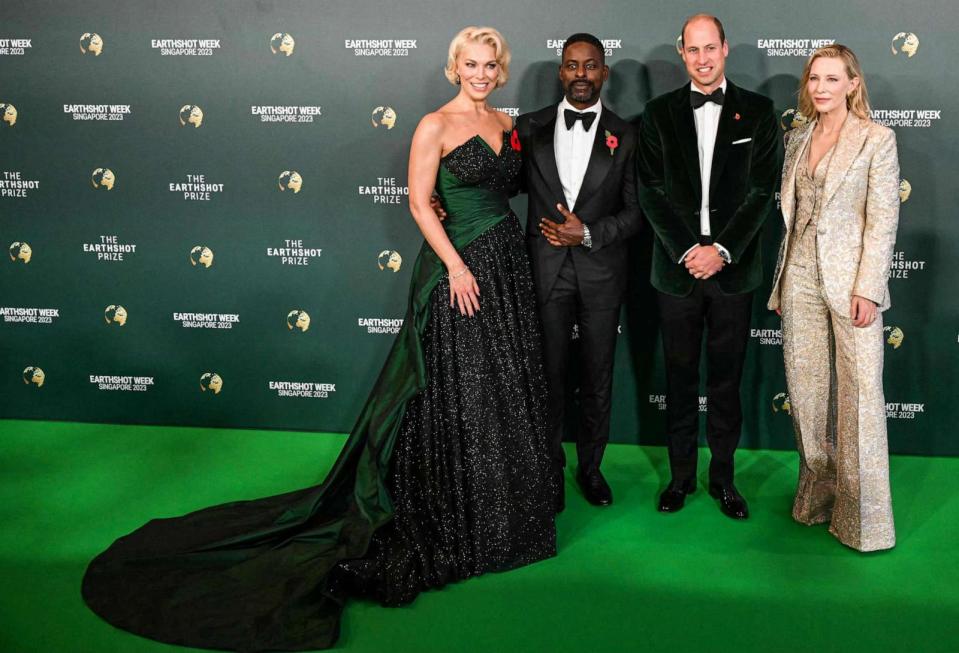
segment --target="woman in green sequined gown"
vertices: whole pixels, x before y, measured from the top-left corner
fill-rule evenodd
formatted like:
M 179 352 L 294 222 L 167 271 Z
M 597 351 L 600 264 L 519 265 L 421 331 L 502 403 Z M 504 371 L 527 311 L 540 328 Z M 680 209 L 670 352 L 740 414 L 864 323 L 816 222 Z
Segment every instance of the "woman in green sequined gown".
M 509 119 L 486 104 L 486 96 L 508 76 L 509 52 L 500 34 L 490 28 L 465 28 L 451 44 L 447 75 L 460 91 L 453 100 L 422 120 L 414 136 L 410 159 L 410 206 L 425 242 L 414 267 L 406 318 L 382 371 L 336 463 L 322 484 L 282 495 L 212 507 L 179 518 L 155 520 L 119 540 L 90 564 L 82 586 L 86 604 L 110 623 L 140 635 L 175 644 L 240 651 L 301 650 L 331 647 L 337 640 L 342 607 L 348 597 L 370 597 L 386 605 L 406 604 L 422 591 L 483 573 L 510 569 L 555 555 L 554 488 L 545 435 L 545 390 L 534 294 L 521 226 L 507 205 L 521 167 L 518 141 L 510 138 Z M 441 224 L 428 205 L 434 185 L 448 214 Z

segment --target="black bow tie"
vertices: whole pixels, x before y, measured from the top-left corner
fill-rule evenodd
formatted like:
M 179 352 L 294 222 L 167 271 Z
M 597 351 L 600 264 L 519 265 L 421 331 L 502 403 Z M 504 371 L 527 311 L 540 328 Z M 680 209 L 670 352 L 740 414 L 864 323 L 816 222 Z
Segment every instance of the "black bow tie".
M 700 92 L 691 90 L 690 95 L 690 102 L 693 109 L 697 109 L 703 106 L 708 102 L 713 102 L 721 107 L 724 102 L 724 92 L 722 88 L 718 88 L 710 94 L 707 95 Z
M 566 126 L 568 130 L 573 128 L 573 126 L 577 120 L 582 120 L 583 126 L 586 131 L 590 129 L 597 116 L 597 112 L 578 112 L 569 109 L 565 109 L 564 114 Z

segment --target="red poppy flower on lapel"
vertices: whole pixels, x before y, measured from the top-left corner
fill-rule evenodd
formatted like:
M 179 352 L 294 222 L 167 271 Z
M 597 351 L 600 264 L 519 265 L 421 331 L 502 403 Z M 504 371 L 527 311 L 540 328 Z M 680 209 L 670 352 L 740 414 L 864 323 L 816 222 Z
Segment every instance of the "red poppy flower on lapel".
M 511 134 L 510 141 L 510 145 L 513 150 L 519 152 L 521 151 L 521 146 L 520 139 L 518 134 L 518 130 L 514 129 Z
M 605 131 L 606 141 L 606 146 L 609 148 L 611 157 L 614 153 L 615 149 L 617 149 L 619 145 L 618 138 L 609 131 Z
M 737 113 L 734 115 L 734 119 L 738 121 L 741 117 L 739 113 Z

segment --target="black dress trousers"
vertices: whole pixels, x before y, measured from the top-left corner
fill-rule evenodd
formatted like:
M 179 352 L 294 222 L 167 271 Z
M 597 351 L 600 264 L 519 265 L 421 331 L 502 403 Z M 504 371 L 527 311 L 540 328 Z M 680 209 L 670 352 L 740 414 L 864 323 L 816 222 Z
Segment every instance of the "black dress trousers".
M 547 301 L 541 303 L 540 310 L 544 336 L 544 360 L 548 390 L 548 429 L 551 455 L 558 471 L 565 467 L 565 456 L 562 447 L 564 419 L 567 402 L 566 390 L 573 326 L 578 325 L 580 360 L 579 395 L 582 417 L 576 436 L 577 454 L 580 472 L 586 473 L 598 469 L 609 437 L 613 366 L 619 315 L 619 305 L 595 307 L 580 293 L 573 257 L 567 254 Z
M 715 278 L 697 281 L 691 293 L 683 298 L 658 291 L 658 296 L 667 381 L 667 430 L 670 465 L 673 482 L 693 481 L 696 475 L 699 414 L 700 359 L 704 334 L 706 339 L 707 371 L 706 389 L 707 403 L 707 442 L 711 451 L 709 475 L 710 483 L 732 484 L 734 472 L 734 454 L 741 435 L 742 416 L 740 386 L 750 326 L 752 293 L 724 294 Z

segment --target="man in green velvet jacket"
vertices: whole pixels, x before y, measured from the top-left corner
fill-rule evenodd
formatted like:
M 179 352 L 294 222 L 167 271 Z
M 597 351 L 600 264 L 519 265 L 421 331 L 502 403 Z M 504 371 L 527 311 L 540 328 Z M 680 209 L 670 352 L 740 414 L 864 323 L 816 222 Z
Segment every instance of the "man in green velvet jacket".
M 705 331 L 707 356 L 707 440 L 710 446 L 709 493 L 719 500 L 720 509 L 731 518 L 746 519 L 749 507 L 734 486 L 734 453 L 740 437 L 742 418 L 739 390 L 750 324 L 752 293 L 762 281 L 759 233 L 772 204 L 778 174 L 777 125 L 770 99 L 736 86 L 724 77 L 724 63 L 729 51 L 721 21 L 704 13 L 689 18 L 682 28 L 681 53 L 691 83 L 648 102 L 643 118 L 637 159 L 640 205 L 655 234 L 651 283 L 657 288 L 667 377 L 667 429 L 672 480 L 660 497 L 659 511 L 672 513 L 683 507 L 686 496 L 695 490 L 698 430 L 699 360 Z

